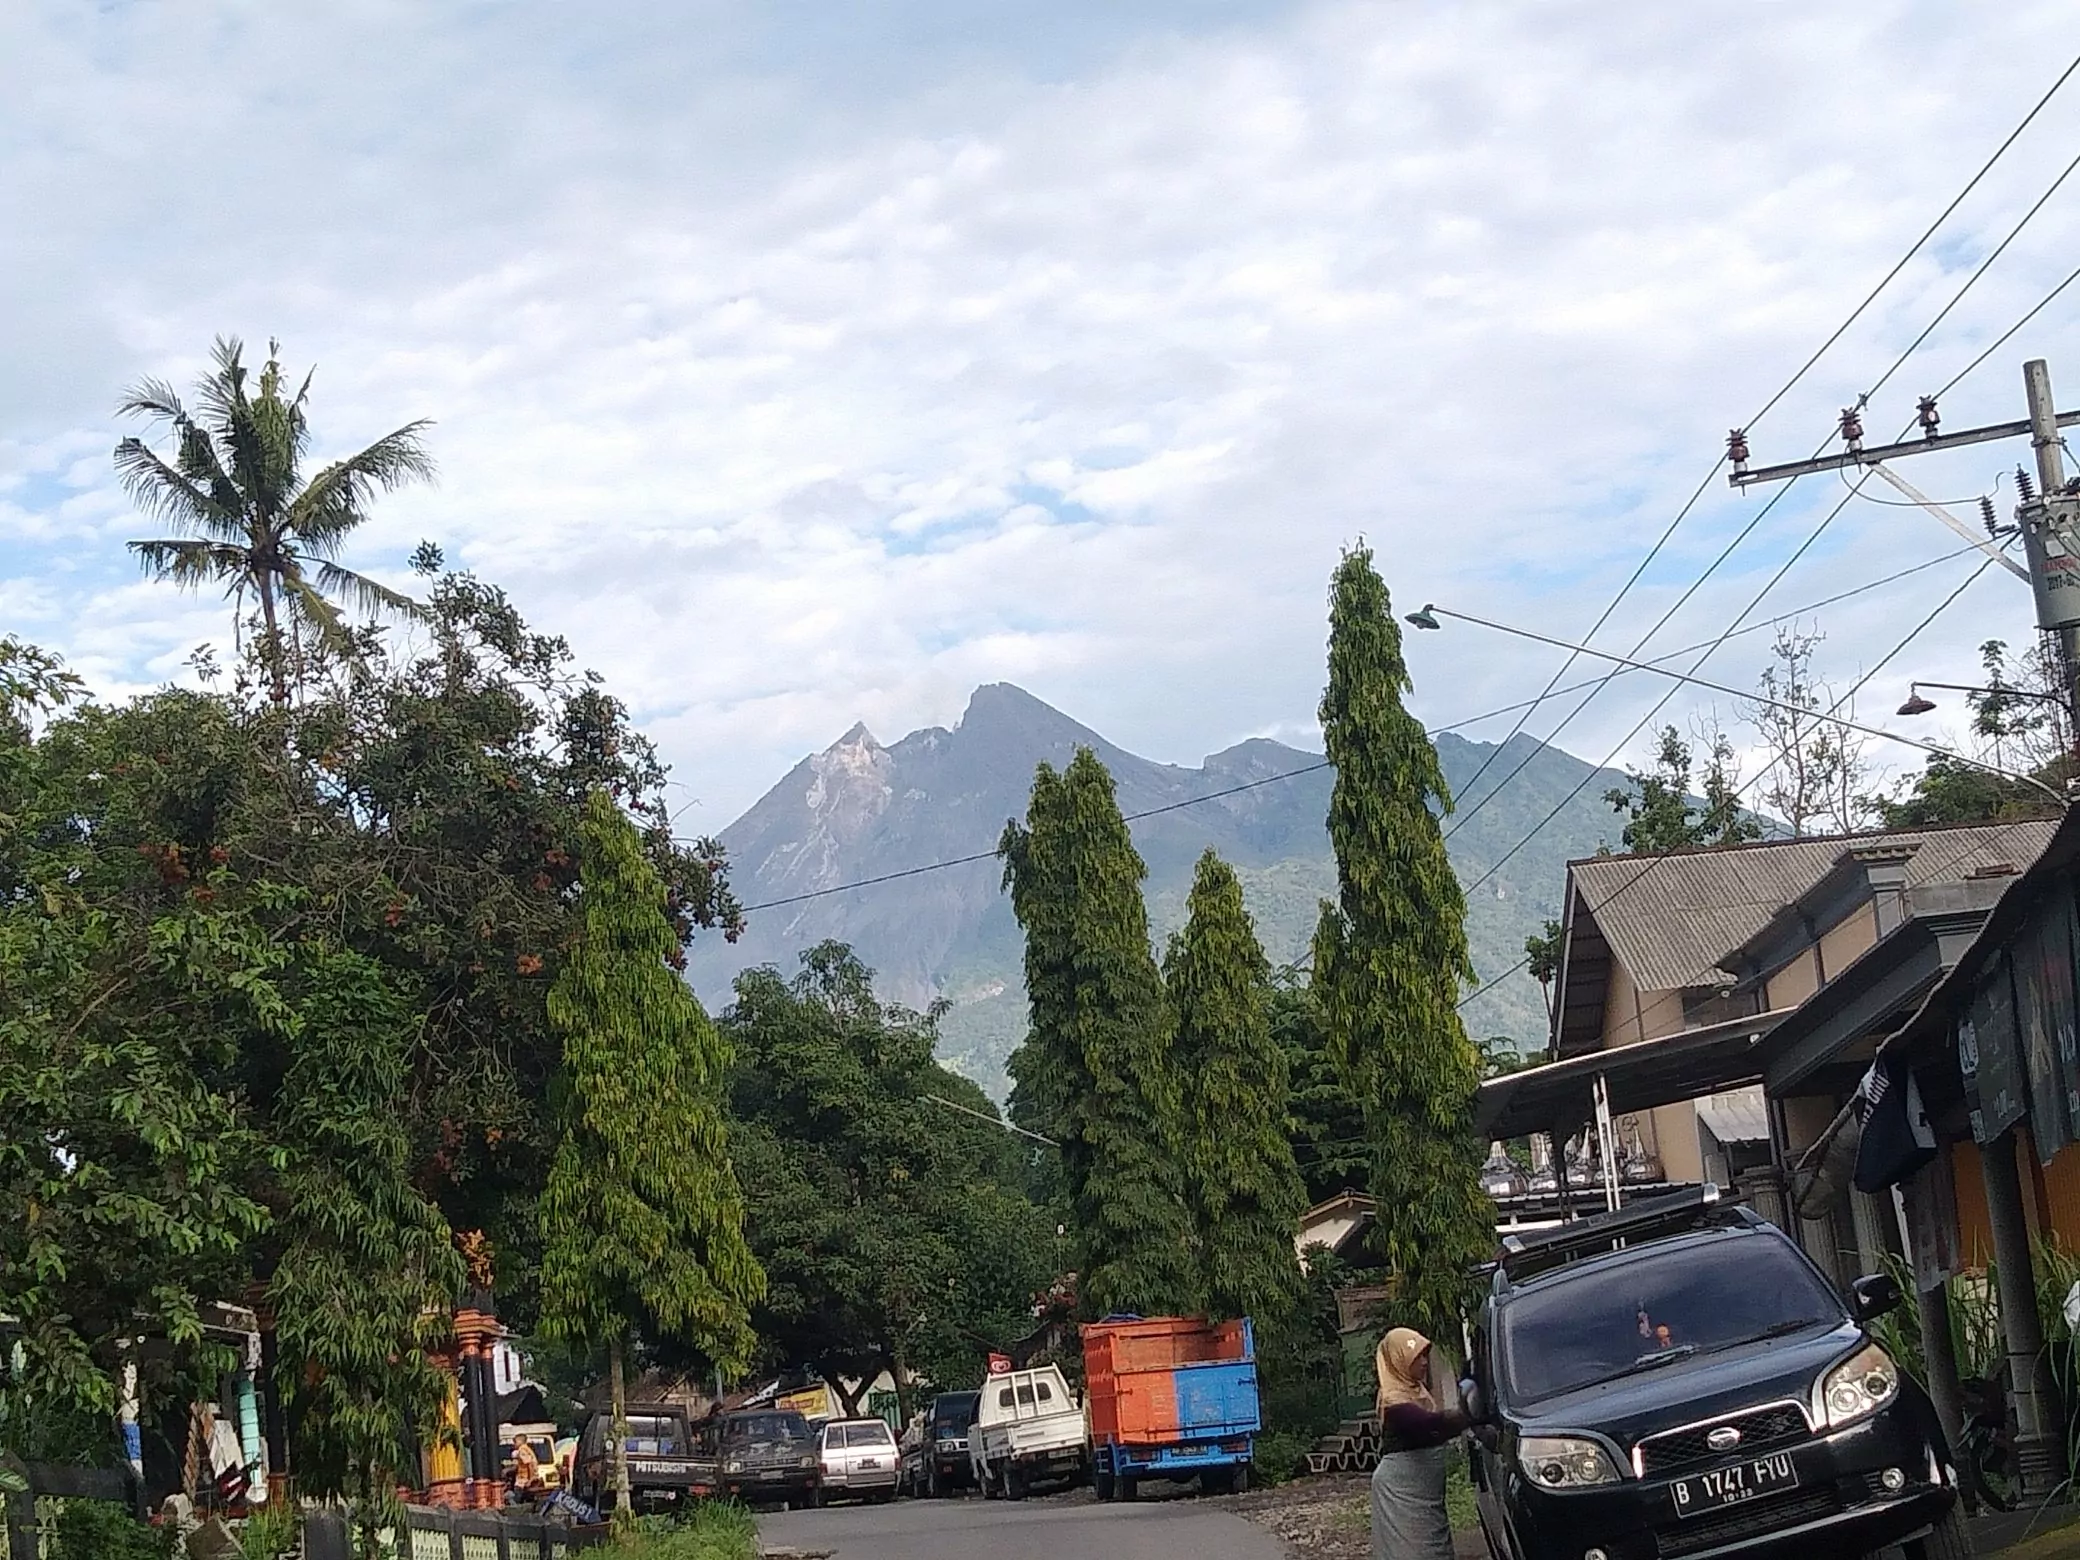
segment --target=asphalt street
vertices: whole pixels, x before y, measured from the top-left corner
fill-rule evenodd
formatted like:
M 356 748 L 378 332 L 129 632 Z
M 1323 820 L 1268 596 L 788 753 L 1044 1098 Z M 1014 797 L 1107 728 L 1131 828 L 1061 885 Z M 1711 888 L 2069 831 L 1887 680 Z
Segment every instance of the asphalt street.
M 766 1547 L 830 1553 L 838 1560 L 1285 1560 L 1285 1548 L 1272 1536 L 1232 1513 L 1189 1498 L 1104 1505 L 1087 1500 L 1042 1499 L 1015 1503 L 968 1497 L 949 1500 L 903 1500 L 883 1506 L 846 1506 L 761 1516 L 759 1525 Z

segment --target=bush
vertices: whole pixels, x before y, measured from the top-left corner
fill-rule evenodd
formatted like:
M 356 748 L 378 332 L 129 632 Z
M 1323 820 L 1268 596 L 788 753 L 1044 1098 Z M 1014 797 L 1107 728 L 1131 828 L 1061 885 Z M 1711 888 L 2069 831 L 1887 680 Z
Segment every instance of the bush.
M 1264 1485 L 1277 1485 L 1296 1477 L 1305 1470 L 1304 1455 L 1315 1443 L 1317 1436 L 1302 1430 L 1278 1429 L 1259 1434 L 1253 1445 L 1251 1472 L 1253 1482 Z
M 614 1553 L 618 1560 L 751 1560 L 757 1553 L 756 1524 L 749 1511 L 733 1502 L 700 1502 L 684 1515 L 671 1518 L 648 1518 L 639 1522 L 631 1539 Z
M 64 1501 L 55 1526 L 55 1541 L 49 1553 L 53 1560 L 172 1560 L 175 1534 L 169 1529 L 157 1529 L 133 1519 L 123 1507 L 112 1502 L 80 1499 Z

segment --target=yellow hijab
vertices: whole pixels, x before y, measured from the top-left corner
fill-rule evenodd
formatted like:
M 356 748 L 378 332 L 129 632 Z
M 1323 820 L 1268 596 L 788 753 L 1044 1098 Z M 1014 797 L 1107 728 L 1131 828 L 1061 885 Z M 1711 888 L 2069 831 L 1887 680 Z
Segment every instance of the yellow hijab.
M 1391 1406 L 1411 1404 L 1430 1412 L 1436 1412 L 1435 1401 L 1429 1389 L 1427 1369 L 1430 1340 L 1412 1328 L 1394 1328 L 1383 1337 L 1376 1350 L 1375 1366 L 1378 1383 L 1376 1408 L 1382 1415 Z

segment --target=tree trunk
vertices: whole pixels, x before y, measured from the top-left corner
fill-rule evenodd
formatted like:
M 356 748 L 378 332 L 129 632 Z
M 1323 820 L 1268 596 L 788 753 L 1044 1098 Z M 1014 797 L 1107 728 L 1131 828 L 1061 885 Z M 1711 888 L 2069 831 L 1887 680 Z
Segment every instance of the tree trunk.
M 277 706 L 287 705 L 288 691 L 283 667 L 282 646 L 273 589 L 271 580 L 263 574 L 258 583 L 265 627 L 265 658 L 271 686 L 271 697 Z
M 617 1332 L 609 1341 L 610 1384 L 613 1445 L 613 1475 L 616 1503 L 614 1519 L 617 1526 L 625 1525 L 632 1517 L 632 1501 L 627 1456 L 628 1425 L 626 1411 L 622 1336 Z

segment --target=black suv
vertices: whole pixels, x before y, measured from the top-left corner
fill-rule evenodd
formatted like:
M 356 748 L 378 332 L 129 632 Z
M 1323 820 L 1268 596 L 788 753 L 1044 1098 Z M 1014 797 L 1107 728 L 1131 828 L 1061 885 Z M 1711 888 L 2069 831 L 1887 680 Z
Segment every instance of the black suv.
M 1868 1323 L 1900 1303 L 1899 1285 L 1882 1276 L 1858 1280 L 1848 1304 L 1784 1233 L 1706 1187 L 1534 1235 L 1508 1238 L 1475 1326 L 1467 1408 L 1473 1422 L 1472 1475 L 1487 1544 L 1497 1560 L 1696 1560 L 1719 1556 L 1863 1556 L 1903 1542 L 1910 1560 L 1957 1560 L 1971 1554 L 1947 1449 L 1928 1399 L 1866 1331 Z

